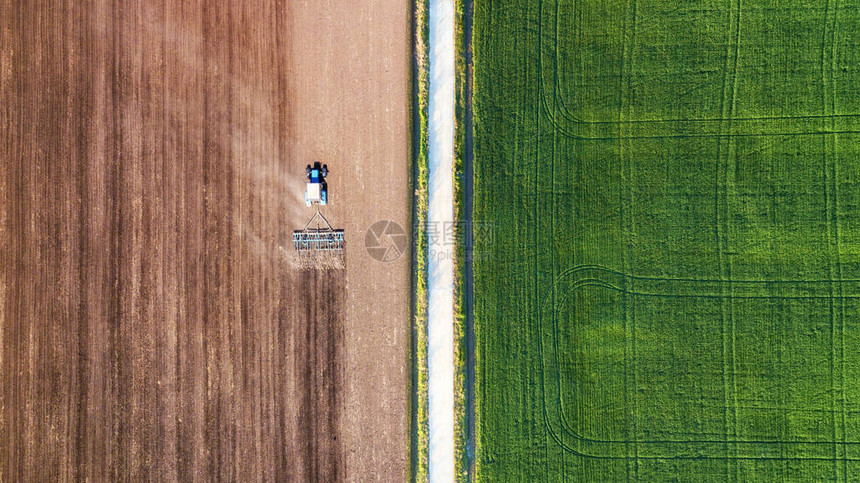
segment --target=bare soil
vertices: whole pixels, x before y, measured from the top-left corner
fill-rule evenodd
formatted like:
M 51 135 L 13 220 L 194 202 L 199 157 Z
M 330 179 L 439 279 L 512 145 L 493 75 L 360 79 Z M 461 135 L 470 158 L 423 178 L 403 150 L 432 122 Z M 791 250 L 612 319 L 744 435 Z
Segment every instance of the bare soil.
M 227 480 L 256 481 L 404 480 L 407 468 L 408 254 L 387 265 L 370 259 L 363 246 L 364 231 L 377 219 L 391 219 L 408 228 L 408 1 L 357 2 L 264 0 L 219 2 L 164 0 L 141 2 L 0 0 L 0 481 L 103 480 Z M 346 270 L 296 270 L 290 235 L 313 214 L 302 202 L 305 165 L 315 160 L 329 164 L 331 205 L 323 209 L 327 219 L 347 233 Z

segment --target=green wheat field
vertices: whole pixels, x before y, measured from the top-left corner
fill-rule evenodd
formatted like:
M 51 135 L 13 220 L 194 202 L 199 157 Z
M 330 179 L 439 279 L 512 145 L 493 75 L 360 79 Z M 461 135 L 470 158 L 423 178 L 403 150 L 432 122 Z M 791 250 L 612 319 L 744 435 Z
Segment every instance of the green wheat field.
M 478 478 L 482 480 L 539 481 L 860 481 L 860 0 L 720 0 L 488 0 L 475 3 L 475 220 L 493 226 L 492 240 L 477 240 L 475 270 L 477 373 Z

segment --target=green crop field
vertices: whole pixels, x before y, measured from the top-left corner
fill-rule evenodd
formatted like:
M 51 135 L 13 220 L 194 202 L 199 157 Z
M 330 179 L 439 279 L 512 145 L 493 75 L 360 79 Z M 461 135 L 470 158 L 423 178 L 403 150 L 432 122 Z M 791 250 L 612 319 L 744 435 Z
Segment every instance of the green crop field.
M 475 220 L 492 226 L 492 235 L 476 238 L 475 286 L 477 353 L 478 476 L 483 480 L 538 481 L 860 481 L 860 0 L 672 0 L 480 0 L 475 3 Z

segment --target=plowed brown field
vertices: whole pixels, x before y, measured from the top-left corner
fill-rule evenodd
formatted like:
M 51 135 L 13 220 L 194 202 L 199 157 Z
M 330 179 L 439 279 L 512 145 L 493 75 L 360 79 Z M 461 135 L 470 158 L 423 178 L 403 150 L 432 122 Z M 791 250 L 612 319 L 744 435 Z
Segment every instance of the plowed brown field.
M 154 0 L 145 2 L 0 0 L 0 481 L 98 480 L 404 480 L 407 468 L 408 255 L 388 265 L 373 261 L 363 249 L 364 231 L 377 219 L 391 219 L 408 228 L 408 133 L 409 1 L 397 0 L 373 2 L 207 1 Z M 291 232 L 313 214 L 301 201 L 305 165 L 315 160 L 329 164 L 331 203 L 323 213 L 347 234 L 346 270 L 300 271 L 292 268 Z

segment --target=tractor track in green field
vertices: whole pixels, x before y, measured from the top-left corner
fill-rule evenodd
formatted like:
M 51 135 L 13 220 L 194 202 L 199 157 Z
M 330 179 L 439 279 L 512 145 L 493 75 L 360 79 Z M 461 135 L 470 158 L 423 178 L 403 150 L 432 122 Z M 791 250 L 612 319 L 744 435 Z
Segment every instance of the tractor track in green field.
M 623 136 L 629 136 L 630 124 L 625 123 L 631 116 L 631 76 L 633 60 L 630 53 L 634 50 L 636 37 L 636 19 L 637 5 L 636 0 L 627 0 L 625 5 L 622 43 L 621 69 L 623 84 L 618 107 L 618 121 L 622 123 L 619 127 Z M 635 396 L 636 378 L 636 338 L 634 314 L 630 304 L 624 302 L 624 375 L 626 388 L 624 392 L 625 415 L 629 426 L 628 434 L 638 434 L 638 402 Z M 635 202 L 632 191 L 632 167 L 634 161 L 632 139 L 619 140 L 619 154 L 622 183 L 628 188 L 619 190 L 620 222 L 621 237 L 625 239 L 632 239 L 634 229 L 633 217 L 629 214 Z M 629 480 L 632 474 L 639 481 L 639 446 L 637 442 L 625 443 L 625 456 L 632 461 L 625 466 Z M 555 22 L 555 50 L 556 54 L 555 65 L 556 79 L 554 93 L 554 105 L 558 106 L 564 99 L 559 87 L 557 62 L 558 50 L 558 1 L 556 1 Z M 621 266 L 625 273 L 632 272 L 632 265 L 628 247 L 625 243 L 621 251 Z M 563 417 L 562 423 L 567 424 Z
M 543 20 L 544 16 L 544 0 L 539 0 L 538 47 L 538 75 L 541 95 L 540 100 L 544 113 L 558 132 L 574 139 L 588 140 L 713 138 L 803 136 L 835 134 L 860 134 L 860 114 L 837 114 L 833 112 L 825 114 L 791 115 L 749 117 L 679 118 L 604 120 L 588 120 L 580 118 L 571 113 L 560 91 L 558 79 L 558 11 L 559 0 L 554 1 L 556 13 L 553 21 L 555 32 L 553 37 L 555 41 L 553 65 L 554 78 L 553 87 L 554 92 L 552 106 L 548 98 L 544 70 Z M 669 133 L 650 135 L 627 135 L 611 134 L 619 131 L 621 125 L 642 125 L 665 129 Z M 729 132 L 722 132 L 718 126 L 725 121 L 731 121 L 735 124 Z M 822 128 L 802 125 L 806 123 L 819 123 L 823 121 L 830 121 L 830 128 Z M 775 130 L 769 125 L 776 123 L 790 124 L 787 129 Z M 569 123 L 573 126 L 566 126 L 561 123 L 556 113 Z M 764 130 L 760 132 L 748 132 L 751 127 Z M 734 36 L 739 35 L 739 18 L 735 30 Z M 703 124 L 708 129 L 715 129 L 715 132 L 703 132 Z M 838 119 L 845 125 L 838 127 L 835 123 Z M 683 128 L 688 133 L 672 133 Z M 735 48 L 735 55 L 738 55 L 739 48 Z M 588 133 L 577 132 L 588 129 Z M 736 10 L 740 11 L 740 1 Z M 599 130 L 607 132 L 601 135 Z
M 544 416 L 550 436 L 563 449 L 585 457 L 620 459 L 652 459 L 675 458 L 680 459 L 771 460 L 792 459 L 835 461 L 860 461 L 860 457 L 849 456 L 846 447 L 860 445 L 860 441 L 845 441 L 843 428 L 843 441 L 830 441 L 797 441 L 773 439 L 750 440 L 737 438 L 737 387 L 734 378 L 725 381 L 726 409 L 732 407 L 731 416 L 726 415 L 726 439 L 678 440 L 597 439 L 584 437 L 576 432 L 564 416 L 563 403 L 560 394 L 558 400 L 561 429 L 579 443 L 624 445 L 624 455 L 593 454 L 584 452 L 566 443 L 551 422 L 546 397 L 546 363 L 543 339 L 541 334 L 540 350 L 542 367 L 541 376 L 544 393 Z M 597 266 L 579 266 L 562 273 L 561 278 L 584 269 L 603 270 L 623 277 L 626 282 L 616 285 L 597 278 L 582 279 L 577 287 L 598 286 L 629 295 L 674 298 L 706 298 L 722 300 L 724 361 L 729 359 L 725 352 L 731 352 L 734 367 L 734 324 L 730 299 L 766 299 L 799 300 L 817 299 L 830 301 L 860 298 L 860 290 L 855 294 L 845 294 L 844 285 L 860 280 L 774 280 L 731 280 L 730 265 L 722 260 L 727 248 L 722 241 L 719 246 L 721 273 L 720 279 L 672 278 L 634 276 Z M 721 113 L 725 114 L 719 118 L 695 119 L 588 121 L 568 119 L 583 125 L 620 125 L 619 132 L 627 125 L 689 122 L 716 123 L 715 132 L 648 136 L 625 135 L 590 137 L 573 134 L 559 123 L 554 113 L 558 112 L 559 100 L 556 65 L 556 88 L 552 110 L 545 91 L 541 49 L 539 65 L 541 91 L 539 103 L 555 132 L 579 139 L 621 140 L 710 137 L 722 139 L 726 138 L 754 136 L 786 136 L 831 134 L 860 131 L 834 129 L 835 119 L 842 118 L 860 119 L 857 115 L 840 115 L 784 116 L 765 118 L 732 118 L 736 96 L 740 25 L 739 14 L 740 4 L 738 0 L 737 15 L 732 19 L 734 38 L 727 49 Z M 748 121 L 777 121 L 782 120 L 806 120 L 818 122 L 829 122 L 829 126 L 816 131 L 800 132 L 766 132 L 758 133 L 732 132 L 734 123 Z M 627 280 L 658 282 L 682 282 L 686 284 L 713 284 L 718 290 L 713 293 L 664 293 L 625 289 Z M 829 288 L 826 294 L 807 294 L 785 295 L 736 293 L 738 289 L 750 284 L 773 285 L 794 285 L 827 284 Z M 728 195 L 725 182 L 721 191 L 718 186 L 715 192 L 717 240 L 725 240 L 719 226 L 727 223 Z M 786 446 L 834 447 L 834 455 L 786 455 Z M 721 140 L 718 144 L 717 180 L 728 177 L 728 165 L 718 160 L 732 157 L 733 143 L 726 144 Z M 761 451 L 760 445 L 779 445 L 779 456 L 741 454 L 741 446 L 758 445 L 753 451 Z M 647 445 L 686 445 L 672 454 L 647 455 Z M 691 446 L 706 446 L 710 454 L 682 454 Z M 735 366 L 731 371 L 724 367 L 724 373 L 736 374 L 737 370 Z M 839 285 L 838 294 L 834 294 L 832 288 L 835 282 Z M 628 445 L 634 444 L 634 455 L 630 455 Z M 538 7 L 543 17 L 543 0 Z M 543 335 L 544 329 L 542 323 L 538 331 Z M 569 294 L 562 294 L 561 302 L 567 298 Z M 735 405 L 730 405 L 728 399 L 735 399 Z M 724 85 L 731 77 L 731 86 Z M 558 354 L 560 349 L 556 346 L 553 351 Z M 719 155 L 724 151 L 730 152 L 725 156 Z M 831 408 L 832 415 L 837 412 L 835 408 Z M 539 38 L 543 40 L 543 33 L 539 32 Z M 844 399 L 842 413 L 844 421 Z
M 560 83 L 554 82 L 554 94 L 559 112 L 563 115 L 564 119 L 577 124 L 638 124 L 680 122 L 694 122 L 700 123 L 728 121 L 727 117 L 692 118 L 631 119 L 609 120 L 593 120 L 583 119 L 573 114 L 567 106 Z M 783 120 L 816 120 L 840 118 L 860 118 L 860 114 L 809 114 L 804 115 L 759 116 L 755 117 L 732 117 L 732 121 L 760 121 Z M 559 34 L 558 13 L 559 0 L 555 0 L 556 12 L 554 17 L 555 41 L 554 71 L 558 73 L 558 54 L 559 50 L 558 43 Z M 542 81 L 541 89 L 546 98 L 546 87 Z M 543 52 L 542 44 L 539 52 Z M 540 0 L 540 5 L 545 0 Z M 579 4 L 575 0 L 574 5 Z M 541 42 L 544 37 L 540 36 Z
M 640 454 L 632 458 L 645 459 L 662 459 L 666 458 L 738 460 L 751 459 L 801 459 L 847 461 L 860 461 L 860 452 L 855 456 L 848 456 L 847 447 L 860 448 L 860 441 L 828 441 L 765 439 L 741 439 L 737 438 L 715 439 L 602 439 L 583 436 L 575 430 L 565 416 L 564 403 L 561 393 L 561 375 L 555 370 L 555 383 L 558 387 L 558 395 L 552 398 L 558 407 L 558 421 L 561 431 L 573 438 L 578 445 L 626 445 L 632 443 L 642 447 L 668 445 L 686 446 L 671 454 Z M 776 284 L 783 285 L 795 283 L 816 284 L 834 284 L 831 280 L 783 281 L 729 281 L 713 279 L 671 279 L 628 275 L 599 265 L 570 267 L 560 274 L 552 291 L 545 299 L 539 319 L 541 374 L 545 423 L 554 440 L 564 449 L 583 456 L 598 458 L 623 459 L 632 457 L 626 454 L 602 455 L 587 453 L 566 443 L 551 420 L 548 397 L 547 377 L 551 370 L 546 367 L 547 358 L 544 340 L 546 330 L 544 326 L 545 319 L 552 319 L 552 350 L 557 359 L 560 352 L 558 345 L 558 310 L 575 291 L 587 287 L 600 287 L 627 294 L 659 297 L 710 298 L 724 298 L 718 295 L 693 293 L 683 294 L 651 293 L 622 289 L 623 284 L 600 278 L 599 273 L 619 278 L 643 281 L 648 283 L 667 282 L 680 282 L 684 285 L 699 283 L 715 284 L 728 283 L 739 285 L 759 284 L 764 285 Z M 842 451 L 842 455 L 834 457 L 815 455 L 784 455 L 785 448 L 801 449 L 832 447 Z M 769 456 L 740 454 L 738 447 L 745 446 L 748 451 L 761 451 L 761 445 L 779 446 L 780 456 Z M 734 445 L 733 454 L 706 454 L 702 452 L 693 456 L 682 452 L 696 451 L 696 447 L 712 450 L 729 444 Z M 576 279 L 567 291 L 557 294 L 557 287 L 561 281 L 581 272 L 595 272 L 589 276 Z M 728 298 L 765 299 L 786 299 L 785 295 L 733 295 Z M 788 297 L 807 300 L 811 298 L 828 299 L 825 295 Z M 857 292 L 841 298 L 860 299 L 860 283 Z M 810 410 L 811 411 L 836 414 L 841 410 Z M 550 312 L 554 315 L 550 317 L 544 316 Z M 555 305 L 551 311 L 548 305 Z
M 731 280 L 731 259 L 727 256 L 728 248 L 729 212 L 728 197 L 730 164 L 734 158 L 736 146 L 734 139 L 721 137 L 717 140 L 716 152 L 714 202 L 714 236 L 717 243 L 717 256 L 719 271 L 721 352 L 723 364 L 722 378 L 724 403 L 723 408 L 724 446 L 727 456 L 731 449 L 733 458 L 738 455 L 737 435 L 738 421 L 737 413 L 736 346 L 736 333 L 734 307 L 728 295 L 734 296 L 734 291 L 725 283 Z M 736 0 L 736 8 L 730 9 L 728 30 L 730 36 L 726 47 L 720 101 L 720 120 L 718 128 L 721 135 L 725 129 L 730 132 L 733 126 L 737 95 L 738 63 L 740 55 L 740 44 L 741 0 Z M 731 462 L 727 461 L 725 474 L 729 474 Z M 737 466 L 734 465 L 735 480 L 737 480 Z
M 636 280 L 660 282 L 701 282 L 705 283 L 716 282 L 727 282 L 731 284 L 793 284 L 816 283 L 829 283 L 838 280 L 821 279 L 778 279 L 774 280 L 760 279 L 742 279 L 724 280 L 703 278 L 687 277 L 677 277 L 647 276 L 628 274 L 602 265 L 594 264 L 585 264 L 571 267 L 562 272 L 561 275 L 564 276 L 574 272 L 589 270 L 601 271 L 615 275 L 621 276 Z M 860 284 L 860 278 L 846 279 L 840 281 L 846 283 L 855 283 Z
M 836 273 L 835 264 L 841 275 L 841 264 L 839 260 L 837 204 L 837 193 L 838 185 L 835 180 L 836 161 L 837 157 L 835 135 L 822 137 L 824 188 L 824 199 L 827 243 L 828 248 L 827 252 L 829 276 L 831 281 Z M 821 67 L 822 75 L 822 115 L 834 113 L 836 101 L 834 73 L 835 63 L 835 46 L 832 42 L 835 38 L 837 7 L 835 0 L 826 0 L 825 6 L 824 25 L 822 32 Z M 835 299 L 831 298 L 829 305 L 831 350 L 830 367 L 831 409 L 835 415 L 837 403 L 836 372 L 837 344 L 836 339 L 837 325 L 841 325 L 842 353 L 841 371 L 844 378 L 844 318 L 841 313 L 837 314 Z M 842 396 L 841 428 L 837 427 L 837 417 L 832 417 L 832 438 L 835 443 L 839 438 L 839 429 L 841 429 L 843 443 L 846 435 L 844 404 L 844 379 L 840 392 Z M 833 451 L 834 457 L 834 473 L 838 475 L 838 467 L 835 463 L 839 455 L 845 456 L 845 448 L 834 444 Z M 833 122 L 830 118 L 821 122 L 826 129 L 828 122 L 832 128 Z M 829 286 L 831 296 L 834 296 L 834 286 L 832 282 Z M 831 42 L 827 42 L 829 33 L 831 37 Z M 830 47 L 830 56 L 828 56 L 828 43 Z M 839 283 L 839 294 L 843 292 Z M 833 186 L 828 186 L 831 181 Z

